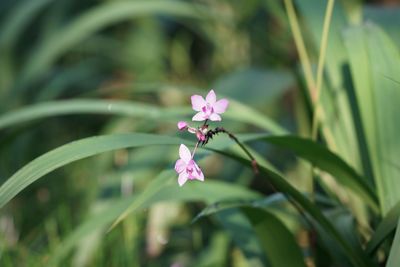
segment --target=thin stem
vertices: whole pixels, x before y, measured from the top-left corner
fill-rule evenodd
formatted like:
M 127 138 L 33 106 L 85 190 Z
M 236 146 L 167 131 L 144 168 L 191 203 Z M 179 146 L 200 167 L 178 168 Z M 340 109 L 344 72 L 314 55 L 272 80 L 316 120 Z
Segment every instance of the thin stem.
M 192 160 L 198 147 L 200 143 L 200 140 L 198 140 L 195 146 L 191 156 L 191 158 Z M 208 119 L 206 119 L 203 124 L 203 128 L 205 126 L 209 126 L 207 125 Z
M 214 129 L 216 130 L 209 130 L 209 134 L 208 136 L 209 138 L 216 134 L 220 133 L 224 133 L 228 135 L 233 141 L 235 141 L 251 160 L 252 167 L 255 174 L 257 175 L 260 173 L 258 167 L 256 159 L 254 157 L 246 147 L 240 142 L 236 136 L 224 128 L 222 127 L 218 127 Z M 288 200 L 304 219 L 307 224 L 312 228 L 313 228 L 313 224 L 312 223 L 305 213 L 301 206 L 285 192 L 282 192 Z M 279 192 L 273 184 L 267 179 L 270 185 L 272 190 L 275 192 Z
M 213 131 L 212 132 L 213 134 L 224 133 L 226 133 L 230 138 L 236 142 L 239 146 L 246 154 L 251 160 L 253 170 L 255 174 L 258 174 L 259 172 L 257 162 L 256 160 L 247 148 L 238 140 L 236 136 L 222 127 L 218 127 Z
M 292 0 L 283 0 L 287 11 L 289 22 L 293 36 L 294 40 L 299 56 L 301 65 L 304 72 L 306 82 L 311 96 L 313 95 L 312 93 L 315 87 L 315 81 L 313 75 L 312 68 L 308 54 L 305 45 L 301 32 L 299 25 L 299 23 L 294 7 Z
M 200 143 L 200 141 L 197 141 L 197 142 L 193 150 L 191 157 L 192 160 L 198 147 Z
M 312 104 L 317 107 L 316 103 L 320 93 L 317 92 L 316 85 L 313 74 L 312 67 L 305 45 L 300 28 L 300 24 L 296 14 L 292 0 L 284 0 L 284 2 L 288 17 L 290 25 L 297 51 L 299 55 L 300 61 L 304 74 L 309 95 L 311 99 Z M 336 144 L 333 135 L 330 130 L 331 129 L 326 128 L 322 130 L 329 147 L 335 151 L 336 151 Z M 318 108 L 318 118 L 320 121 L 324 121 L 325 115 L 324 111 L 322 108 Z M 317 108 L 314 108 L 314 109 L 316 113 Z M 312 126 L 313 129 L 317 126 Z M 321 72 L 321 70 L 318 71 Z
M 323 78 L 323 73 L 326 56 L 326 52 L 327 48 L 329 32 L 331 21 L 334 5 L 335 0 L 329 0 L 327 6 L 324 21 L 321 43 L 319 58 L 317 72 L 317 77 L 315 97 L 314 104 L 314 111 L 312 125 L 312 138 L 316 140 L 317 134 L 318 126 L 320 118 L 320 100 L 321 90 Z

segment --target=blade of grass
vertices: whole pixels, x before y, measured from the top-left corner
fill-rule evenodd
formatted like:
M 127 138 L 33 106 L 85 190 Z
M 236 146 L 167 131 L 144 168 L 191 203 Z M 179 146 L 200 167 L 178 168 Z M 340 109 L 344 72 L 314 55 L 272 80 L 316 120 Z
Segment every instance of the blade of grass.
M 251 223 L 263 248 L 268 260 L 272 266 L 281 267 L 291 266 L 296 267 L 305 267 L 304 259 L 301 251 L 293 235 L 279 219 L 272 213 L 266 210 L 248 207 L 243 207 L 241 209 Z
M 45 102 L 25 107 L 18 110 L 9 112 L 0 116 L 0 130 L 25 122 L 55 116 L 73 114 L 105 114 L 148 118 L 151 119 L 173 119 L 177 121 L 184 116 L 189 117 L 193 111 L 188 108 L 163 108 L 153 105 L 136 102 L 112 100 L 76 99 L 75 100 L 53 101 Z M 274 134 L 283 134 L 289 132 L 272 120 L 254 109 L 231 99 L 231 108 L 224 114 L 226 118 L 255 125 Z
M 301 65 L 302 63 L 302 68 L 304 72 L 306 83 L 312 97 L 311 92 L 315 89 L 315 82 L 311 64 L 310 61 L 301 32 L 298 19 L 296 14 L 292 0 L 284 0 L 284 2 L 288 17 L 293 36 L 295 42 L 296 48 L 299 54 L 300 60 Z
M 394 206 L 385 216 L 380 222 L 371 238 L 367 244 L 366 249 L 367 253 L 372 254 L 377 250 L 379 246 L 389 235 L 391 233 L 395 230 L 400 217 L 400 202 Z
M 400 201 L 400 189 L 398 181 L 399 167 L 395 165 L 400 155 L 400 144 L 398 136 L 400 129 L 399 124 L 396 123 L 399 110 L 397 104 L 400 100 L 400 93 L 399 86 L 385 77 L 395 77 L 400 71 L 400 56 L 398 48 L 386 34 L 375 25 L 369 24 L 350 28 L 343 35 L 349 58 L 350 70 L 353 78 L 356 102 L 359 108 L 362 125 L 363 134 L 366 140 L 368 151 L 368 155 L 372 164 L 373 176 L 380 202 L 381 210 L 383 216 L 395 205 Z
M 143 134 L 135 134 L 113 135 L 88 138 L 65 145 L 51 151 L 37 158 L 18 171 L 3 184 L 0 188 L 0 207 L 2 207 L 17 194 L 22 190 L 34 182 L 48 173 L 68 163 L 104 152 L 123 148 L 153 145 L 177 145 L 183 142 L 180 139 L 166 136 Z M 321 226 L 342 249 L 352 263 L 357 266 L 374 266 L 365 255 L 361 255 L 350 246 L 318 208 L 300 192 L 292 186 L 280 175 L 262 166 L 259 166 L 260 176 L 266 178 L 279 191 L 284 193 L 290 197 Z M 240 160 L 248 166 L 252 166 L 251 161 L 241 158 Z M 260 135 L 252 135 L 248 138 L 255 138 L 260 137 Z
M 4 90 L 8 90 L 11 88 L 15 78 L 15 67 L 14 48 L 16 47 L 17 41 L 21 34 L 41 10 L 54 0 L 38 0 L 34 1 L 22 2 L 15 6 L 2 23 L 0 31 L 0 68 L 2 71 L 2 75 L 0 75 L 0 92 Z
M 400 264 L 400 252 L 399 254 L 400 248 L 400 220 L 399 220 L 397 225 L 397 229 L 396 231 L 394 240 L 392 244 L 388 258 L 386 265 L 386 267 L 398 267 Z
M 196 5 L 179 1 L 162 0 L 164 1 L 155 0 L 157 1 L 122 1 L 106 3 L 94 8 L 80 16 L 64 28 L 59 30 L 58 32 L 47 39 L 34 52 L 26 64 L 21 77 L 21 88 L 46 72 L 53 62 L 69 49 L 85 39 L 97 31 L 113 24 L 126 20 L 131 20 L 140 16 L 159 14 L 168 15 L 174 17 L 197 19 L 204 18 L 206 14 L 210 14 L 210 12 L 205 12 L 204 7 L 200 5 Z
M 100 212 L 89 217 L 61 242 L 51 253 L 47 266 L 57 266 L 81 240 L 95 231 L 101 230 L 103 235 L 106 233 L 107 227 L 121 215 L 125 211 L 134 205 L 135 208 L 131 210 L 132 213 L 139 212 L 148 207 L 156 203 L 164 201 L 174 201 L 178 202 L 185 201 L 200 201 L 208 203 L 230 199 L 256 199 L 260 195 L 245 188 L 232 184 L 211 180 L 206 183 L 189 183 L 182 187 L 177 186 L 175 172 L 170 170 L 163 172 L 146 186 L 145 190 L 131 197 L 112 201 Z
M 316 140 L 317 134 L 318 124 L 318 120 L 320 120 L 320 103 L 319 105 L 322 83 L 324 66 L 325 64 L 326 52 L 328 44 L 328 39 L 330 26 L 333 10 L 335 0 L 329 0 L 327 6 L 324 20 L 323 29 L 321 40 L 320 52 L 318 62 L 317 75 L 315 92 L 314 99 L 314 111 L 312 123 L 312 138 Z

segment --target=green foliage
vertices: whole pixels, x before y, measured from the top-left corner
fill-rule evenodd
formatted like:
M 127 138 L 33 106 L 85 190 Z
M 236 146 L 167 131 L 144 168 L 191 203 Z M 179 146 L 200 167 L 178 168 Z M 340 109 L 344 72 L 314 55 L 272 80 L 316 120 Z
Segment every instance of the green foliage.
M 167 0 L 135 1 L 5 0 L 0 3 L 0 94 L 2 101 L 0 120 L 0 266 L 193 266 L 197 267 L 320 266 L 399 266 L 400 226 L 400 190 L 398 181 L 400 149 L 398 115 L 400 98 L 400 64 L 398 22 L 399 9 L 368 5 L 360 1 L 189 1 Z M 204 94 L 211 88 L 231 102 L 221 122 L 211 122 L 210 127 L 222 126 L 237 136 L 241 147 L 227 136 L 216 135 L 204 146 L 197 149 L 196 158 L 205 175 L 205 182 L 189 181 L 180 188 L 174 168 L 180 143 L 194 148 L 196 140 L 191 134 L 177 131 L 176 122 L 183 120 L 190 121 L 194 113 L 190 106 L 190 95 Z M 257 160 L 257 172 L 246 150 Z M 317 125 L 318 135 L 313 135 L 313 125 Z

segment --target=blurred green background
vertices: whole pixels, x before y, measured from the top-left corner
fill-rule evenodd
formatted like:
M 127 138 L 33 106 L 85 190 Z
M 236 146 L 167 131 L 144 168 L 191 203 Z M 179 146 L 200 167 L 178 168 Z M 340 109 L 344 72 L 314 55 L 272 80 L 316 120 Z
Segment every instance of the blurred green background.
M 285 198 L 287 192 L 278 193 L 268 180 L 255 176 L 246 163 L 239 163 L 231 158 L 205 150 L 200 151 L 199 160 L 207 181 L 178 187 L 173 167 L 178 155 L 178 144 L 165 146 L 145 145 L 132 149 L 125 148 L 98 154 L 94 140 L 92 157 L 77 161 L 80 155 L 69 154 L 71 164 L 58 168 L 49 160 L 48 169 L 55 169 L 36 182 L 18 183 L 21 192 L 9 202 L 4 187 L 0 217 L 0 266 L 121 266 L 222 267 L 293 266 L 285 257 L 296 259 L 300 255 L 304 261 L 295 266 L 383 266 L 387 263 L 399 210 L 400 191 L 398 158 L 400 151 L 398 113 L 400 75 L 400 10 L 398 1 L 336 0 L 334 6 L 328 41 L 320 102 L 324 115 L 320 120 L 318 142 L 333 151 L 341 160 L 325 158 L 326 153 L 300 143 L 300 148 L 287 141 L 255 141 L 250 145 L 261 165 L 280 174 L 321 211 L 355 251 L 354 255 L 369 258 L 358 265 L 321 233 L 313 241 L 314 232 Z M 315 107 L 293 37 L 287 11 L 288 1 L 248 0 L 189 0 L 185 1 L 163 0 L 1 0 L 0 6 L 0 179 L 2 184 L 25 165 L 46 152 L 73 141 L 93 136 L 127 133 L 147 133 L 183 138 L 194 144 L 193 136 L 176 131 L 176 121 L 191 119 L 190 98 L 192 94 L 205 95 L 213 87 L 219 98 L 226 97 L 232 102 L 220 125 L 250 140 L 249 133 L 310 138 Z M 314 76 L 317 70 L 327 0 L 297 0 L 294 5 Z M 382 246 L 367 253 L 366 247 L 377 227 L 388 213 L 392 222 L 388 233 L 381 235 Z M 243 204 L 264 208 L 263 233 L 273 239 L 258 240 L 260 228 L 254 227 L 257 216 L 253 210 L 242 212 L 237 206 Z M 234 155 L 244 156 L 226 137 L 220 136 L 209 142 L 212 148 L 225 149 Z M 358 192 L 369 189 L 376 200 L 370 207 Z M 348 173 L 361 178 L 362 189 L 348 181 Z M 122 213 L 124 219 L 114 227 L 109 227 Z M 36 168 L 25 171 L 34 176 Z M 320 170 L 311 172 L 311 163 Z

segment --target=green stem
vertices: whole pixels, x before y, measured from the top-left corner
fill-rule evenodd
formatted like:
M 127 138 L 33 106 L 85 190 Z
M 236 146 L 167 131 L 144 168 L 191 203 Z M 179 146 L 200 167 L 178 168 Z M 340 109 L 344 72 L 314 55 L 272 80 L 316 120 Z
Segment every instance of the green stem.
M 257 162 L 256 160 L 247 148 L 238 140 L 236 136 L 222 127 L 217 127 L 214 132 L 214 134 L 223 133 L 227 134 L 232 140 L 236 142 L 239 146 L 246 154 L 250 159 L 251 161 L 253 170 L 255 174 L 258 174 L 259 172 Z
M 323 73 L 326 56 L 326 52 L 327 48 L 329 32 L 331 21 L 334 5 L 335 0 L 329 0 L 327 6 L 324 20 L 320 51 L 318 63 L 316 88 L 314 106 L 314 111 L 312 123 L 312 138 L 316 140 L 317 134 L 318 126 L 320 118 L 320 100 L 321 90 L 323 78 Z
M 311 96 L 313 95 L 312 93 L 315 87 L 315 82 L 312 71 L 312 67 L 310 61 L 301 32 L 298 19 L 296 14 L 292 0 L 283 0 L 287 11 L 289 22 L 293 36 L 297 51 L 298 51 L 301 65 L 304 72 L 306 82 Z

